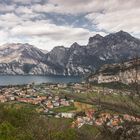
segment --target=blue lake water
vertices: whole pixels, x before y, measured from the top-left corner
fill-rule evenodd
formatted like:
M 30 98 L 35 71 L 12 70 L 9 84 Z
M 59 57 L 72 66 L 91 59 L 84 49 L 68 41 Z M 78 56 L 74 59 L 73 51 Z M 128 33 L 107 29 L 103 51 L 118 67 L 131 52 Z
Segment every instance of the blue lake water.
M 26 75 L 28 76 L 20 76 L 22 75 L 15 76 L 4 75 L 0 76 L 0 86 L 13 85 L 22 85 L 32 83 L 34 82 L 35 84 L 46 83 L 71 83 L 69 82 L 74 83 L 78 83 L 82 81 L 82 78 L 77 76 L 32 76 Z

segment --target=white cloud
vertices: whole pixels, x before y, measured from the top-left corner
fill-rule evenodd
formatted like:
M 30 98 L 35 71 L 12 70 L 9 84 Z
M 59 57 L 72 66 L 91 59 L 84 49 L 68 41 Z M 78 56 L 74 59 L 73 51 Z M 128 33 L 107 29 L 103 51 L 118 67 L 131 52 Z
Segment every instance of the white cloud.
M 41 0 L 11 0 L 13 4 L 14 3 L 21 4 L 25 4 L 38 3 L 43 1 Z M 46 2 L 48 1 L 46 0 L 45 0 Z
M 113 32 L 121 30 L 125 30 L 134 35 L 140 37 L 140 25 L 139 27 L 140 19 L 140 0 L 10 0 L 10 4 L 1 2 L 0 7 L 0 37 L 1 35 L 0 41 L 1 43 L 5 42 L 17 42 L 30 43 L 34 45 L 43 49 L 47 49 L 49 50 L 58 45 L 70 46 L 75 41 L 81 44 L 86 44 L 89 37 L 95 35 L 93 34 L 99 33 L 105 35 L 102 31 L 109 32 Z M 51 20 L 45 16 L 45 13 L 57 13 L 59 18 L 59 14 L 72 16 L 79 15 L 87 15 L 82 18 L 86 18 L 94 25 L 92 31 L 85 28 L 90 25 L 85 23 L 80 27 L 74 27 L 74 24 L 70 25 L 69 24 L 65 25 L 58 25 Z M 42 1 L 46 1 L 44 4 L 38 3 Z M 74 22 L 79 21 L 78 17 Z M 63 20 L 63 15 L 60 19 Z M 98 30 L 100 32 L 95 32 Z
M 93 12 L 109 11 L 114 11 L 123 9 L 127 9 L 128 10 L 132 8 L 139 8 L 140 4 L 140 1 L 138 0 L 103 0 L 105 1 L 101 0 L 49 0 L 47 3 L 43 4 L 35 4 L 31 7 L 37 12 L 52 12 L 64 14 L 77 14 Z
M 15 27 L 11 30 L 12 34 L 17 35 L 22 35 L 39 36 L 46 36 L 46 35 L 54 37 L 54 39 L 62 39 L 63 34 L 67 34 L 73 36 L 74 34 L 77 35 L 82 35 L 82 34 L 84 35 L 88 33 L 89 33 L 89 31 L 85 29 L 81 28 L 74 28 L 66 26 L 58 26 L 54 24 L 47 23 L 46 21 L 41 21 L 37 22 L 24 22 L 24 25 L 19 25 Z M 65 37 L 67 37 L 66 35 Z
M 17 16 L 13 13 L 5 13 L 7 14 L 0 15 L 0 26 L 2 30 L 12 28 L 13 27 L 21 22 L 19 17 Z
M 1 37 L 1 44 L 6 42 L 11 43 L 13 40 L 13 42 L 17 42 L 30 43 L 40 48 L 49 50 L 53 48 L 54 46 L 61 45 L 69 46 L 74 42 L 76 41 L 81 44 L 86 44 L 88 39 L 91 35 L 95 34 L 95 32 L 90 32 L 89 30 L 82 28 L 76 28 L 69 26 L 59 26 L 52 23 L 48 20 L 40 20 L 34 21 L 28 20 L 32 14 L 28 16 L 28 14 L 24 14 L 20 16 L 20 17 L 13 13 L 8 13 L 6 14 L 0 15 L 0 26 L 2 29 L 0 33 Z M 34 16 L 36 15 L 34 14 L 33 14 Z M 26 18 L 24 17 L 27 16 Z
M 0 12 L 3 12 L 4 13 L 13 11 L 15 8 L 15 4 L 11 5 L 3 4 L 0 3 Z
M 56 41 L 53 37 L 41 36 L 43 37 L 33 36 L 32 38 L 28 39 L 28 41 L 31 45 L 32 44 L 36 46 L 39 46 L 39 48 L 49 50 L 50 52 L 51 48 L 52 50 L 54 46 L 62 46 L 69 47 L 75 42 L 79 43 L 79 44 L 83 45 L 87 44 L 89 37 L 94 35 L 98 33 L 104 35 L 105 35 L 104 33 L 100 32 L 92 32 L 81 36 L 79 32 L 79 35 L 71 34 L 69 35 L 65 33 L 61 39 L 57 40 Z
M 19 14 L 33 14 L 32 9 L 28 7 L 23 6 L 19 6 L 18 9 L 17 7 L 15 12 Z
M 104 30 L 108 32 L 116 32 L 120 30 L 124 30 L 130 33 L 136 34 L 140 34 L 140 25 L 139 27 L 140 20 L 140 8 L 139 9 L 138 5 L 140 6 L 140 3 L 137 3 L 137 5 L 132 2 L 128 1 L 128 3 L 121 5 L 121 1 L 118 5 L 118 3 L 114 6 L 114 10 L 112 7 L 108 7 L 108 9 L 104 9 L 104 12 L 102 13 L 97 13 L 99 12 L 93 13 L 91 13 L 86 16 L 93 24 L 96 24 L 97 29 L 102 30 Z
M 71 1 L 61 0 L 51 0 L 47 3 L 42 5 L 43 4 L 36 4 L 32 6 L 32 9 L 37 12 L 44 12 L 48 13 L 51 12 L 63 14 L 74 14 L 74 15 L 78 14 L 85 13 L 93 11 L 94 6 L 94 4 L 96 8 L 96 3 L 98 3 L 98 1 L 88 0 L 85 1 L 81 0 L 74 0 L 76 1 L 72 0 Z
M 86 18 L 93 22 L 94 26 L 96 24 L 97 29 L 100 30 L 104 30 L 107 32 L 112 32 L 122 30 L 128 31 L 129 33 L 133 33 L 134 35 L 139 34 L 140 34 L 140 25 L 139 27 L 140 19 L 140 0 L 104 0 L 106 1 L 100 0 L 68 0 L 70 1 L 62 0 L 49 0 L 49 2 L 43 5 L 39 4 L 36 4 L 32 6 L 33 11 L 40 12 L 45 12 L 47 13 L 52 12 L 62 14 L 69 14 L 73 15 L 80 14 L 87 14 Z
M 32 2 L 37 3 L 35 2 L 40 2 L 42 0 L 12 0 L 12 2 L 17 3 L 26 4 L 30 4 Z
M 53 49 L 51 48 L 57 45 L 64 45 L 69 46 L 74 42 L 76 41 L 81 44 L 86 44 L 89 37 L 97 33 L 95 32 L 90 32 L 89 30 L 81 28 L 76 28 L 68 26 L 57 26 L 57 25 L 41 20 L 43 21 L 35 22 L 24 22 L 24 25 L 19 25 L 14 27 L 11 31 L 11 35 L 14 36 L 19 36 L 28 38 L 32 38 L 31 39 L 28 39 L 35 44 L 35 42 L 42 48 L 42 41 L 44 45 L 44 42 L 46 43 L 45 46 L 49 48 L 45 48 L 47 49 Z M 32 41 L 30 40 L 32 39 Z M 47 40 L 45 41 L 43 40 Z

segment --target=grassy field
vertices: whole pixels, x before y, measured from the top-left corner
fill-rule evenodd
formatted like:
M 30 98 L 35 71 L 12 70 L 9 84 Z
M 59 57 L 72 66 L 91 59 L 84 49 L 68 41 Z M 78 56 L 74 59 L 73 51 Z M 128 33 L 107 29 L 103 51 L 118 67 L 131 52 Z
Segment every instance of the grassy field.
M 98 128 L 90 126 L 85 126 L 79 129 L 71 128 L 72 123 L 73 119 L 66 119 L 62 118 L 58 119 L 54 118 L 49 118 L 43 115 L 38 114 L 38 113 L 28 109 L 28 108 L 32 107 L 28 104 L 18 104 L 17 103 L 13 104 L 9 104 L 5 103 L 7 104 L 0 104 L 0 140 L 84 140 L 86 139 L 90 140 L 94 137 L 99 133 Z M 18 105 L 18 109 L 17 106 L 17 105 Z
M 96 85 L 92 85 L 95 87 L 92 87 L 98 90 L 96 91 L 100 91 L 99 93 L 95 91 L 93 92 L 76 93 L 74 92 L 67 92 L 67 90 L 63 89 L 58 89 L 53 90 L 53 93 L 58 95 L 62 97 L 66 97 L 65 96 L 70 99 L 74 99 L 76 101 L 74 102 L 79 102 L 93 105 L 94 108 L 98 108 L 100 102 L 102 105 L 103 109 L 109 108 L 112 112 L 113 110 L 119 113 L 124 113 L 122 112 L 130 114 L 133 110 L 136 114 L 140 115 L 140 112 L 138 104 L 140 105 L 140 101 L 139 98 L 135 97 L 134 97 L 132 101 L 132 98 L 128 95 L 123 94 L 128 91 L 133 92 L 132 90 L 128 88 L 129 87 L 123 84 L 121 86 L 117 84 L 119 83 L 115 83 L 112 85 L 113 84 Z M 104 95 L 103 88 L 103 87 L 108 89 L 112 89 L 114 91 L 110 94 L 108 94 Z M 118 87 L 120 86 L 121 88 Z M 130 111 L 131 109 L 131 112 Z
M 60 92 L 59 95 L 62 96 L 66 96 L 71 99 L 73 99 L 76 101 L 74 102 L 79 102 L 87 104 L 93 105 L 94 108 L 98 108 L 97 107 L 99 103 L 99 102 L 106 108 L 110 107 L 108 108 L 112 110 L 114 109 L 114 111 L 128 113 L 132 113 L 128 111 L 131 111 L 129 110 L 136 112 L 134 113 L 140 114 L 140 112 L 138 104 L 140 105 L 140 101 L 139 98 L 135 97 L 134 97 L 132 101 L 132 98 L 130 96 L 121 94 L 111 94 L 105 95 L 102 93 L 92 92 L 88 93 L 90 92 L 80 93 L 68 93 Z
M 88 104 L 80 102 L 74 102 L 74 106 L 75 106 L 77 112 L 84 111 L 88 109 L 94 108 L 93 107 L 93 105 Z
M 66 106 L 52 109 L 52 111 L 57 112 L 55 113 L 66 112 L 76 112 L 85 111 L 85 110 L 93 108 L 93 105 L 88 104 L 86 103 L 78 102 L 74 102 L 74 104 L 70 106 Z
M 66 106 L 52 109 L 52 111 L 56 112 L 57 113 L 66 112 L 75 111 L 77 108 L 75 106 L 71 105 L 72 106 Z

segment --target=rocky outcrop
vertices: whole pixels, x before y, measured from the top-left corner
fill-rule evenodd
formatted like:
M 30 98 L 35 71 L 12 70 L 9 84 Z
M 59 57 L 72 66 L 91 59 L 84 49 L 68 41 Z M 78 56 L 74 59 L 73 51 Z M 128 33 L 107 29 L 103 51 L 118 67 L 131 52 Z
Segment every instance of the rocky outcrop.
M 140 83 L 140 59 L 136 59 L 134 60 L 133 60 L 123 63 L 109 65 L 105 65 L 99 69 L 96 73 L 97 74 L 94 74 L 89 77 L 89 81 L 92 82 L 102 83 L 119 82 L 127 84 L 138 82 L 136 83 Z

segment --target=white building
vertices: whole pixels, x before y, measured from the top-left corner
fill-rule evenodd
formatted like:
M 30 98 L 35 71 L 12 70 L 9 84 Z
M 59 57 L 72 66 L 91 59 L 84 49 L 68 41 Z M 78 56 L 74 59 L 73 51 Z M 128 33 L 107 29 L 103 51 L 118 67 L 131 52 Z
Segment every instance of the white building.
M 61 117 L 66 118 L 72 118 L 76 115 L 73 113 L 61 113 Z

